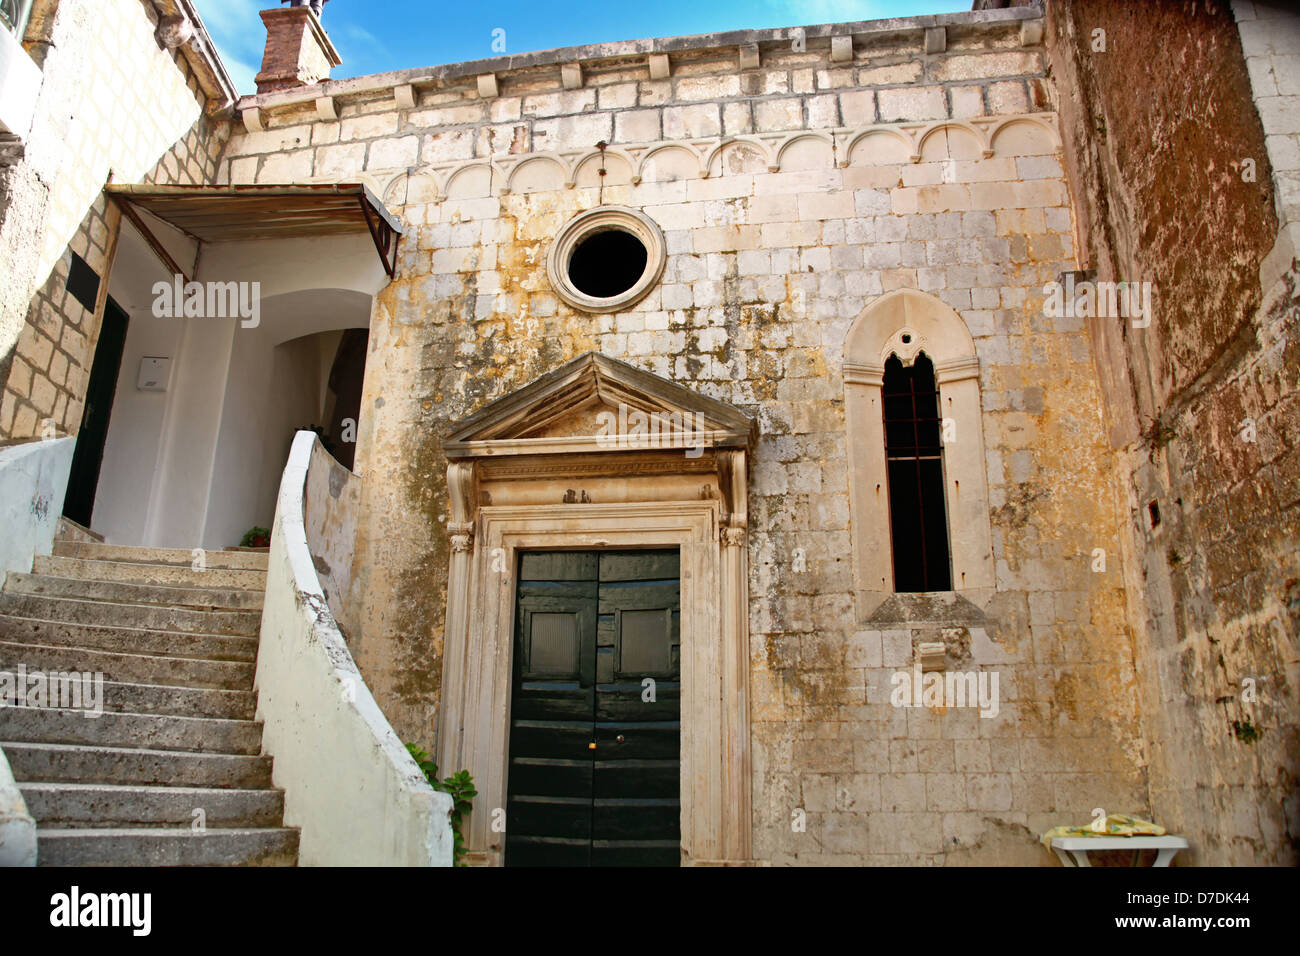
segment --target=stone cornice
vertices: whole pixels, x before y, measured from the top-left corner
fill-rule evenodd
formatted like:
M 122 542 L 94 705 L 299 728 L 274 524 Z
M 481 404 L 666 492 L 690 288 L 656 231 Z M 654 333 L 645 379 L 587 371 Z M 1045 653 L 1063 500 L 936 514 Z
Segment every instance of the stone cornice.
M 171 20 L 192 25 L 192 29 L 177 34 L 178 39 L 188 33 L 188 37 L 171 49 L 184 57 L 194 72 L 204 95 L 208 100 L 207 112 L 215 113 L 227 110 L 233 106 L 239 95 L 192 0 L 147 0 L 157 13 L 161 21 Z
M 318 98 L 374 98 L 407 86 L 413 89 L 443 87 L 463 82 L 469 87 L 477 87 L 477 77 L 556 69 L 579 64 L 583 72 L 646 65 L 650 75 L 674 54 L 697 56 L 711 52 L 740 57 L 742 51 L 788 44 L 801 33 L 811 50 L 824 50 L 829 59 L 834 59 L 833 38 L 873 40 L 914 35 L 923 43 L 926 31 L 944 27 L 958 35 L 971 35 L 1043 17 L 1036 6 L 760 30 L 744 30 L 679 37 L 635 40 L 562 48 L 336 80 L 301 88 L 243 97 L 237 105 L 238 110 L 259 109 L 272 111 L 315 103 Z

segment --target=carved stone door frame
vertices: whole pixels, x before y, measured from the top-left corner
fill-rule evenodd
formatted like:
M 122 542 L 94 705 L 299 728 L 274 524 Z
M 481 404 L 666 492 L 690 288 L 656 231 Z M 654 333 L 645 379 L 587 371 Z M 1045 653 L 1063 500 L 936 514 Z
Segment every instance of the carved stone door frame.
M 470 770 L 479 793 L 464 834 L 471 861 L 497 866 L 503 859 L 504 834 L 493 829 L 507 805 L 516 572 L 521 550 L 681 549 L 681 827 L 684 864 L 744 863 L 752 857 L 747 560 L 746 548 L 748 447 L 756 426 L 738 411 L 603 356 L 587 355 L 476 413 L 447 443 L 451 543 L 437 760 L 443 771 Z M 590 408 L 593 399 L 608 403 L 608 394 L 646 409 L 688 411 L 706 417 L 707 429 L 675 449 L 646 450 L 564 433 L 564 454 L 556 454 L 556 437 L 539 434 L 538 421 L 556 421 L 555 390 L 544 386 L 556 385 L 569 408 Z M 581 498 L 562 493 L 564 486 L 584 488 Z

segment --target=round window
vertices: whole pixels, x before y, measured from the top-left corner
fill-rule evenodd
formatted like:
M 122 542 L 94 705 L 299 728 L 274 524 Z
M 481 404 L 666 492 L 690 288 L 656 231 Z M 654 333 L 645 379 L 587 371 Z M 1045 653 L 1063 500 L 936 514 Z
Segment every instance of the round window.
M 640 212 L 622 207 L 601 207 L 578 215 L 563 229 L 551 247 L 547 262 L 548 277 L 552 286 L 564 301 L 575 308 L 591 312 L 608 312 L 631 306 L 641 299 L 661 277 L 666 259 L 666 249 L 662 233 L 653 221 Z

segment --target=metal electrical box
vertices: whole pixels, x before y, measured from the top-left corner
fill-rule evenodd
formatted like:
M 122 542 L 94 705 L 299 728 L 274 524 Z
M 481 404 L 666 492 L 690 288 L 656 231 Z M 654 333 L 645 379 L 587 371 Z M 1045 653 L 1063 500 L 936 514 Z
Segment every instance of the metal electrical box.
M 170 369 L 171 359 L 167 357 L 146 357 L 142 358 L 140 366 L 137 384 L 138 389 L 150 391 L 166 391 Z

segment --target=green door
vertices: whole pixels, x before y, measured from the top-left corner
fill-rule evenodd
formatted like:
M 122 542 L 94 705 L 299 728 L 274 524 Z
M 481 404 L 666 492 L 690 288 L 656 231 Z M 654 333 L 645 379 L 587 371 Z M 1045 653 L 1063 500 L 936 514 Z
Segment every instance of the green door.
M 505 856 L 508 865 L 639 866 L 680 864 L 680 618 L 679 555 L 677 551 L 527 553 L 521 556 L 517 600 Z

